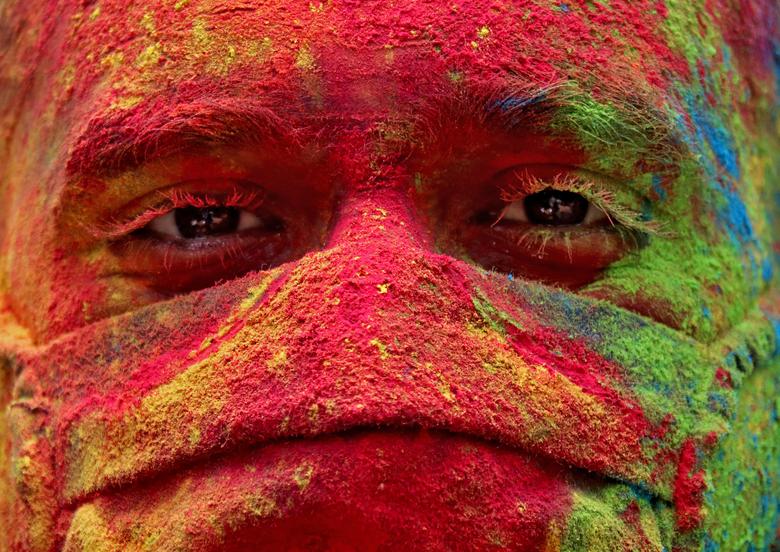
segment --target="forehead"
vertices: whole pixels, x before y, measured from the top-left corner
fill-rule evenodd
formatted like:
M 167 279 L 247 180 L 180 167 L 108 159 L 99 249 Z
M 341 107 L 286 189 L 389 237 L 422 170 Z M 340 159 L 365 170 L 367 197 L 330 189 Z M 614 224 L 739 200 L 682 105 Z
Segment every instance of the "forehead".
M 663 111 L 672 86 L 691 79 L 691 67 L 703 48 L 719 51 L 721 39 L 710 31 L 707 42 L 684 40 L 690 32 L 705 33 L 695 9 L 674 6 L 672 14 L 662 3 L 647 1 L 456 1 L 264 2 L 253 0 L 228 5 L 210 0 L 128 2 L 105 0 L 98 2 L 61 2 L 58 15 L 43 26 L 43 68 L 34 104 L 28 104 L 28 116 L 34 118 L 34 140 L 39 143 L 61 143 L 60 152 L 72 149 L 93 121 L 120 120 L 124 128 L 144 126 L 165 106 L 165 120 L 175 120 L 177 105 L 197 103 L 202 106 L 217 98 L 253 102 L 256 107 L 270 107 L 288 120 L 301 113 L 310 118 L 336 117 L 371 124 L 416 113 L 422 99 L 438 101 L 462 88 L 511 102 L 524 101 L 546 88 L 570 84 L 601 102 L 616 95 L 640 97 Z M 50 165 L 51 155 L 41 151 L 42 158 L 28 157 L 28 165 Z
M 68 8 L 59 40 L 60 62 L 54 69 L 60 90 L 99 90 L 94 107 L 118 111 L 130 109 L 163 90 L 189 84 L 203 94 L 233 89 L 240 96 L 289 95 L 299 100 L 302 94 L 309 108 L 340 109 L 347 99 L 348 109 L 393 109 L 425 91 L 433 94 L 445 84 L 467 80 L 479 82 L 506 79 L 541 85 L 573 79 L 587 87 L 622 80 L 625 86 L 667 87 L 671 79 L 688 78 L 686 55 L 695 55 L 695 47 L 679 44 L 687 26 L 697 26 L 695 14 L 681 7 L 673 18 L 656 2 L 589 2 L 575 3 L 540 1 L 466 2 L 453 1 L 417 2 L 268 2 L 248 1 L 229 4 L 196 0 L 132 3 L 109 1 Z

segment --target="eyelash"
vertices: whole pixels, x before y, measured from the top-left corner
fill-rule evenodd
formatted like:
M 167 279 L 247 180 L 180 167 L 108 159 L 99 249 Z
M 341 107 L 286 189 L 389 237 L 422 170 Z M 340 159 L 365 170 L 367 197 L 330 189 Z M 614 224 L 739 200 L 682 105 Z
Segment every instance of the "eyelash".
M 552 180 L 539 178 L 527 171 L 514 171 L 515 181 L 500 186 L 499 191 L 500 198 L 508 205 L 517 201 L 521 201 L 527 196 L 541 191 L 547 188 L 578 193 L 604 213 L 613 229 L 627 230 L 647 236 L 652 235 L 665 235 L 661 224 L 656 221 L 647 220 L 642 214 L 627 207 L 619 202 L 612 191 L 605 189 L 596 179 L 570 173 L 560 173 L 555 175 Z M 539 231 L 550 231 L 543 229 Z
M 95 233 L 100 237 L 110 239 L 120 239 L 144 229 L 150 222 L 178 208 L 191 207 L 202 208 L 213 206 L 233 207 L 251 210 L 258 210 L 265 201 L 265 194 L 257 190 L 246 190 L 234 187 L 227 195 L 208 192 L 200 193 L 177 189 L 172 189 L 159 192 L 163 200 L 128 220 L 111 222 Z
M 602 228 L 583 230 L 555 230 L 543 227 L 531 227 L 515 230 L 516 236 L 515 245 L 523 246 L 530 250 L 537 244 L 533 255 L 539 258 L 544 257 L 548 245 L 552 242 L 556 244 L 563 244 L 570 262 L 573 258 L 573 248 L 572 241 L 583 236 L 584 232 L 599 233 L 608 232 L 618 237 L 623 245 L 633 249 L 645 244 L 648 235 L 637 230 L 618 225 L 614 225 L 606 229 Z

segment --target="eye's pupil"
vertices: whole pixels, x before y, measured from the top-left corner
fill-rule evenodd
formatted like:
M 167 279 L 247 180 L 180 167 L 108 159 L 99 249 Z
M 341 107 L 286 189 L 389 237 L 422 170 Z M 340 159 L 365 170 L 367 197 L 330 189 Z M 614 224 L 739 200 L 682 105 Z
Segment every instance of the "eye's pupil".
M 204 208 L 186 207 L 175 209 L 174 215 L 176 226 L 183 238 L 199 238 L 232 233 L 236 231 L 239 225 L 240 217 L 240 209 L 234 207 L 218 206 Z
M 571 192 L 548 188 L 540 192 L 525 197 L 524 204 L 526 215 L 529 221 L 535 224 L 548 225 L 568 225 L 579 224 L 585 219 L 588 209 L 589 202 L 579 194 Z

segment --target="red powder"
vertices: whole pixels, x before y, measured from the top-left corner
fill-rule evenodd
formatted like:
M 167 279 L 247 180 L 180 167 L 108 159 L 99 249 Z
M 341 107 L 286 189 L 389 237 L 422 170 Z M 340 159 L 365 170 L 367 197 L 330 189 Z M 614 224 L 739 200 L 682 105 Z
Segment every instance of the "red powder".
M 723 387 L 729 389 L 733 388 L 733 384 L 730 373 L 722 367 L 720 367 L 716 370 L 715 377 L 718 383 Z
M 701 522 L 702 518 L 701 513 L 702 497 L 705 486 L 703 470 L 694 471 L 696 463 L 696 448 L 694 442 L 689 439 L 683 444 L 678 466 L 673 495 L 673 499 L 676 510 L 676 518 L 677 528 L 682 531 L 689 531 L 697 527 Z

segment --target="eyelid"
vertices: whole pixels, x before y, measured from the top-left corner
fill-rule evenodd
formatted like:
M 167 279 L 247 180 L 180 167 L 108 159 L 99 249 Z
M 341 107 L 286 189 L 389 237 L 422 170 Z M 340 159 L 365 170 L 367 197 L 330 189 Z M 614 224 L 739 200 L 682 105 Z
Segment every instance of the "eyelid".
M 131 213 L 108 222 L 91 231 L 94 237 L 109 240 L 121 238 L 145 227 L 154 220 L 165 215 L 178 208 L 185 207 L 204 208 L 210 206 L 222 206 L 242 208 L 251 211 L 258 210 L 265 201 L 266 197 L 265 191 L 255 184 L 235 181 L 232 186 L 224 191 L 214 190 L 216 182 L 208 180 L 176 184 L 150 194 L 155 201 L 149 206 L 140 211 L 133 209 Z M 205 187 L 208 183 L 212 184 L 209 189 L 200 190 L 199 187 Z M 141 203 L 150 203 L 142 198 Z
M 614 191 L 616 183 L 601 175 L 573 167 L 544 165 L 545 172 L 552 172 L 552 178 L 541 178 L 531 171 L 541 172 L 539 167 L 529 166 L 510 168 L 513 178 L 509 183 L 499 183 L 499 193 L 502 200 L 508 204 L 522 199 L 527 196 L 541 191 L 547 188 L 578 193 L 604 213 L 612 226 L 619 225 L 649 235 L 665 235 L 661 224 L 656 221 L 648 220 L 640 213 L 618 200 Z

